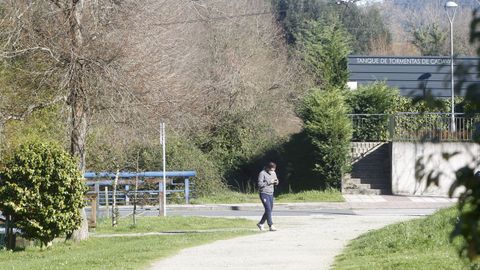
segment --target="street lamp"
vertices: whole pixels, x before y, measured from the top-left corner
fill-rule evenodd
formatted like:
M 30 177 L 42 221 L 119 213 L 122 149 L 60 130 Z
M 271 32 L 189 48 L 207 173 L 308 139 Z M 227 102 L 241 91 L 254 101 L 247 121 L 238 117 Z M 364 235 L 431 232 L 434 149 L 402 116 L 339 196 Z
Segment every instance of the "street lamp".
M 452 1 L 448 1 L 445 5 L 445 9 L 450 23 L 450 46 L 451 52 L 450 50 L 451 70 L 451 131 L 455 133 L 455 126 L 454 105 L 454 72 L 453 51 L 453 23 L 458 5 L 456 2 Z

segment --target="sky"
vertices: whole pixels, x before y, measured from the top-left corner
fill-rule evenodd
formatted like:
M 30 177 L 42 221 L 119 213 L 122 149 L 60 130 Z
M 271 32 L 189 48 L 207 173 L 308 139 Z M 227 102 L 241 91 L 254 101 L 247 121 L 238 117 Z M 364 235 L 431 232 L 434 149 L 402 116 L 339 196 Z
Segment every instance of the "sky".
M 460 5 L 464 4 L 476 6 L 474 7 L 480 7 L 480 0 L 456 0 L 456 2 Z M 362 0 L 358 2 L 359 5 L 363 5 L 371 3 L 381 3 L 387 1 L 395 1 L 393 0 Z M 403 1 L 401 0 L 394 0 L 397 1 Z M 443 1 L 445 2 L 449 1 L 447 0 Z M 409 1 L 412 2 L 411 0 Z M 416 0 L 419 1 L 421 0 Z M 407 1 L 409 0 L 405 0 Z

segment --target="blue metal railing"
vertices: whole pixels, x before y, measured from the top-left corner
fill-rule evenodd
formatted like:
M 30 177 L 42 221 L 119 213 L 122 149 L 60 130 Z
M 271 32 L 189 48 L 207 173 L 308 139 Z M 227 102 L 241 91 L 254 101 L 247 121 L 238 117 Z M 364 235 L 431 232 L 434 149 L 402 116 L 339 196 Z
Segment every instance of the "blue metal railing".
M 163 172 L 159 171 L 152 171 L 148 172 L 141 172 L 137 173 L 133 172 L 119 172 L 119 178 L 134 178 L 137 176 L 140 178 L 163 178 Z M 196 171 L 165 171 L 165 177 L 182 177 L 187 178 L 196 176 Z M 86 172 L 83 177 L 88 179 L 97 178 L 116 178 L 116 173 L 102 172 L 96 173 L 94 172 Z
M 138 173 L 130 172 L 121 172 L 118 176 L 119 177 L 117 184 L 120 188 L 116 192 L 116 196 L 115 197 L 118 203 L 127 205 L 134 198 L 135 194 L 139 197 L 143 204 L 148 204 L 148 202 L 155 204 L 158 203 L 159 190 L 162 190 L 162 184 L 160 180 L 149 181 L 145 179 L 156 179 L 163 178 L 163 172 L 142 172 Z M 106 195 L 102 188 L 113 186 L 113 178 L 117 177 L 115 173 L 100 172 L 102 173 L 86 172 L 83 177 L 87 179 L 86 185 L 94 187 L 94 190 L 89 192 L 91 194 L 96 194 L 99 205 L 110 205 L 112 200 L 113 193 L 110 188 Z M 196 176 L 196 171 L 171 171 L 165 173 L 165 177 L 172 178 L 184 178 L 183 183 L 179 183 L 172 180 L 167 182 L 167 195 L 171 196 L 176 193 L 184 193 L 185 204 L 189 204 L 191 195 L 192 185 L 189 178 Z M 134 178 L 139 177 L 138 184 L 141 188 L 136 192 L 130 188 L 136 183 Z M 181 189 L 176 187 L 184 187 Z

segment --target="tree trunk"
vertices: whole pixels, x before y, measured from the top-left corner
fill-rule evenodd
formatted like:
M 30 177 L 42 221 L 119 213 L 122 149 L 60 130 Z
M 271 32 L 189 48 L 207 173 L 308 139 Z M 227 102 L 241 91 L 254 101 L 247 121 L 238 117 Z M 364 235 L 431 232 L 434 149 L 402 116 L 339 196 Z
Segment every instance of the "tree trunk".
M 135 180 L 134 197 L 133 214 L 133 225 L 136 225 L 136 217 L 137 201 L 138 183 L 139 164 L 140 152 L 140 151 L 137 152 L 136 165 L 136 175 Z
M 10 215 L 6 215 L 5 230 L 5 241 L 7 250 L 14 250 L 16 247 L 16 237 L 14 231 L 14 224 Z
M 75 156 L 79 158 L 79 169 L 83 174 L 85 170 L 85 142 L 87 130 L 87 125 L 88 103 L 86 90 L 84 84 L 83 76 L 85 76 L 82 63 L 80 59 L 82 54 L 83 46 L 83 38 L 81 26 L 82 26 L 83 0 L 72 0 L 69 19 L 70 27 L 71 49 L 69 79 L 68 85 L 69 89 L 69 95 L 68 102 L 71 108 L 71 120 L 72 124 L 71 137 L 71 153 Z
M 4 128 L 4 124 L 5 124 L 3 120 L 1 118 L 0 120 L 0 146 L 2 146 L 5 145 L 4 142 L 5 141 L 4 138 L 4 131 L 3 133 Z M 0 160 L 2 157 L 2 151 L 1 147 L 0 148 Z
M 117 168 L 117 170 L 113 185 L 113 192 L 112 215 L 112 227 L 116 227 L 117 225 L 118 220 L 116 219 L 118 218 L 117 214 L 118 214 L 116 202 L 116 192 L 119 175 L 119 171 Z
M 82 27 L 82 21 L 84 0 L 70 0 L 69 18 L 71 45 L 70 67 L 68 87 L 69 91 L 68 103 L 71 109 L 71 154 L 79 159 L 79 168 L 83 176 L 85 169 L 85 146 L 87 130 L 88 108 L 87 94 L 84 88 L 82 75 L 85 75 L 82 71 L 82 65 L 79 59 L 82 53 L 83 42 Z M 88 228 L 88 221 L 84 207 L 81 211 L 82 220 L 80 228 L 74 231 L 71 238 L 75 241 L 80 241 L 88 239 L 89 235 Z
M 86 240 L 89 238 L 88 223 L 88 221 L 86 213 L 85 208 L 83 208 L 79 211 L 81 211 L 81 215 L 82 219 L 80 227 L 72 233 L 72 234 L 69 238 L 74 241 L 77 242 L 81 241 Z
M 83 175 L 85 171 L 85 146 L 87 130 L 87 118 L 88 110 L 86 98 L 82 93 L 81 89 L 72 89 L 69 100 L 72 112 L 71 117 L 72 126 L 71 127 L 71 149 L 70 147 L 71 154 L 79 159 L 79 168 Z

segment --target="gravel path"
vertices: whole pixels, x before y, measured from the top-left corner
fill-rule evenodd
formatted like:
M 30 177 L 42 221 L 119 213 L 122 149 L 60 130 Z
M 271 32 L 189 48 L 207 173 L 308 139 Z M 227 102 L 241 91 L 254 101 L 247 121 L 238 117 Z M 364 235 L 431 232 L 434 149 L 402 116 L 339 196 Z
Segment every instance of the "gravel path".
M 231 269 L 235 270 L 266 269 L 278 270 L 287 269 L 297 270 L 320 269 L 329 269 L 334 261 L 335 256 L 339 254 L 348 242 L 363 233 L 373 229 L 377 229 L 389 224 L 414 218 L 410 216 L 385 216 L 320 215 L 316 216 L 290 217 L 274 217 L 275 224 L 279 231 L 274 232 L 264 232 L 249 236 L 219 241 L 209 244 L 183 250 L 176 255 L 172 257 L 153 263 L 149 269 L 154 270 L 216 270 Z

